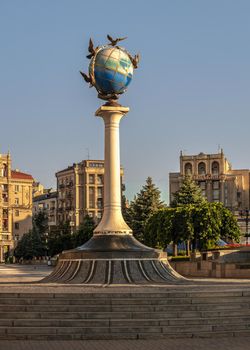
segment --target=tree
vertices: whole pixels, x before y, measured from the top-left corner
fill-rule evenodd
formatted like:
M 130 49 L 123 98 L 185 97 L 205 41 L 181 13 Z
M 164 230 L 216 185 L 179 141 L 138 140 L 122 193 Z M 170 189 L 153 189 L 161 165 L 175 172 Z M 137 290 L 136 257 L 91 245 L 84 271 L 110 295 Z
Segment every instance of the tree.
M 222 203 L 216 203 L 221 216 L 221 224 L 220 235 L 223 240 L 228 241 L 228 240 L 236 242 L 240 242 L 241 233 L 239 225 L 238 226 L 237 220 L 231 211 L 227 208 L 222 205 Z
M 161 208 L 163 208 L 163 203 L 160 199 L 160 192 L 158 188 L 153 184 L 151 176 L 146 179 L 146 184 L 142 187 L 141 191 L 136 195 L 133 201 L 132 201 L 128 210 L 128 223 L 130 227 L 131 227 L 136 238 L 143 242 L 144 242 L 145 238 L 145 228 L 146 222 L 152 214 Z
M 190 206 L 186 205 L 175 208 L 166 208 L 159 210 L 150 217 L 147 222 L 146 226 L 145 243 L 156 248 L 164 249 L 169 243 L 173 242 L 173 256 L 177 255 L 177 244 L 192 238 L 193 234 L 192 217 L 192 212 Z
M 202 204 L 206 201 L 202 195 L 202 193 L 200 187 L 194 182 L 190 176 L 186 176 L 184 179 L 182 184 L 179 190 L 174 195 L 174 199 L 171 204 L 172 207 L 176 207 L 182 205 L 191 204 L 198 205 Z
M 48 220 L 47 216 L 43 211 L 39 211 L 38 213 L 34 215 L 32 221 L 33 227 L 28 233 L 24 234 L 20 241 L 18 243 L 15 249 L 14 254 L 17 259 L 21 259 L 22 258 L 26 260 L 30 260 L 35 257 L 37 258 L 40 257 L 45 256 L 47 251 L 46 240 L 48 229 Z
M 74 248 L 74 238 L 72 234 L 71 233 L 71 228 L 69 224 L 69 222 L 64 222 L 66 223 L 60 224 L 52 230 L 51 231 L 48 237 L 48 254 L 51 256 L 61 253 L 64 250 L 68 250 Z
M 93 218 L 88 215 L 86 215 L 83 220 L 83 222 L 80 227 L 78 231 L 74 234 L 74 244 L 76 247 L 81 245 L 88 241 L 92 236 L 93 235 L 93 231 L 95 227 L 96 226 L 94 221 Z
M 193 239 L 193 251 L 196 251 L 197 248 L 202 249 L 206 249 L 212 246 L 214 246 L 219 239 L 220 238 L 221 220 L 220 210 L 218 210 L 217 203 L 212 203 L 206 202 L 199 206 L 193 206 L 192 212 L 193 228 L 194 232 Z

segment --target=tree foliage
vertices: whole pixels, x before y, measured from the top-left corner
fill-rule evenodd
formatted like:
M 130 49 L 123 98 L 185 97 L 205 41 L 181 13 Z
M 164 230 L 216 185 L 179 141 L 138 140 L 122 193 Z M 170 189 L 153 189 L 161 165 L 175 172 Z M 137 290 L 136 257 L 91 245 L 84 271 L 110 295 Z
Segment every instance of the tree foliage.
M 151 177 L 146 178 L 146 183 L 135 197 L 131 203 L 127 213 L 128 213 L 128 223 L 130 227 L 131 227 L 136 238 L 143 242 L 145 241 L 145 226 L 147 221 L 152 214 L 163 207 L 163 203 L 160 199 L 160 192 L 153 182 Z
M 33 216 L 32 224 L 32 230 L 23 235 L 21 239 L 18 243 L 14 251 L 14 254 L 17 259 L 22 259 L 29 260 L 35 257 L 38 258 L 46 255 L 47 251 L 47 242 L 46 238 L 48 233 L 48 220 L 47 216 L 44 211 L 40 211 Z
M 83 222 L 80 226 L 79 230 L 75 233 L 74 238 L 74 244 L 76 247 L 81 245 L 85 243 L 92 237 L 95 226 L 96 226 L 94 221 L 93 218 L 88 215 L 86 215 L 83 220 Z
M 177 206 L 190 204 L 199 205 L 204 203 L 205 201 L 204 196 L 203 198 L 202 193 L 200 187 L 194 182 L 190 176 L 186 176 L 184 179 L 182 184 L 179 190 L 174 195 L 174 199 L 171 204 L 172 208 Z
M 180 206 L 173 208 L 166 208 L 158 211 L 151 216 L 147 222 L 146 229 L 146 244 L 158 248 L 164 248 L 171 242 L 177 244 L 186 241 L 192 241 L 193 250 L 196 250 L 196 248 L 203 249 L 214 247 L 220 238 L 238 242 L 240 238 L 240 230 L 236 219 L 231 212 L 220 203 L 211 203 L 204 201 L 203 204 L 197 205 L 189 204 Z

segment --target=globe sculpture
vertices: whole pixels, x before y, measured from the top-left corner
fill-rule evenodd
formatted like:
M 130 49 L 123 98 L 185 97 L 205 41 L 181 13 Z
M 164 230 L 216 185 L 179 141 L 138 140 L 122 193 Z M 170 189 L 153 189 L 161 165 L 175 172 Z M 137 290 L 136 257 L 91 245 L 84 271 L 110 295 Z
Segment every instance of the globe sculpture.
M 134 68 L 137 68 L 139 60 L 139 56 L 138 54 L 132 57 L 130 53 L 123 48 L 116 45 L 119 41 L 126 39 L 124 38 L 119 38 L 114 40 L 111 36 L 108 35 L 108 39 L 110 40 L 110 44 L 95 48 L 91 38 L 89 44 L 89 50 L 90 54 L 86 57 L 91 59 L 89 66 L 89 77 L 84 73 L 80 72 L 86 81 L 96 88 L 99 98 L 106 100 L 114 100 L 118 99 L 119 95 L 125 92 L 133 77 Z
M 121 94 L 125 92 L 132 79 L 133 75 L 133 65 L 127 53 L 123 49 L 115 47 L 104 47 L 97 52 L 96 56 L 92 58 L 89 68 L 89 73 L 93 80 L 93 83 L 101 96 L 112 96 L 117 94 Z
M 125 38 L 114 39 L 108 35 L 110 44 L 95 48 L 91 39 L 89 43 L 89 53 L 87 57 L 90 61 L 89 68 L 89 76 L 81 71 L 81 74 L 86 82 L 95 87 L 98 93 L 98 97 L 108 101 L 98 109 L 94 115 L 103 119 L 105 126 L 104 130 L 105 136 L 104 159 L 104 192 L 102 217 L 94 231 L 92 238 L 81 246 L 69 251 L 65 251 L 60 254 L 59 262 L 51 275 L 46 278 L 44 282 L 100 285 L 121 284 L 154 284 L 181 283 L 185 280 L 172 269 L 168 262 L 166 253 L 157 250 L 146 246 L 136 240 L 131 229 L 124 220 L 121 208 L 120 150 L 119 137 L 119 128 L 120 120 L 129 112 L 129 108 L 118 104 L 117 100 L 121 94 L 125 92 L 133 76 L 133 70 L 137 67 L 139 60 L 138 54 L 133 57 L 124 49 L 116 45 Z

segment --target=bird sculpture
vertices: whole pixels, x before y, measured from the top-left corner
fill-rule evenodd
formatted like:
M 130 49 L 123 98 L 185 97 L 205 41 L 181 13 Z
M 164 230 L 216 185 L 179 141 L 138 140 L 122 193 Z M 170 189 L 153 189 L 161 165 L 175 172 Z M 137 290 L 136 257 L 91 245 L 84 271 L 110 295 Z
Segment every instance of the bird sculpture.
M 99 47 L 98 45 L 95 49 L 94 46 L 92 39 L 90 37 L 89 43 L 88 50 L 90 54 L 86 56 L 88 59 L 91 59 L 96 53 L 99 48 Z
M 91 76 L 89 76 L 86 74 L 80 71 L 80 73 L 85 81 L 90 84 L 90 88 L 91 86 L 92 88 L 93 84 Z
M 116 46 L 118 42 L 122 41 L 123 40 L 127 39 L 127 37 L 113 39 L 110 35 L 107 35 L 107 37 L 110 42 L 111 46 Z
M 135 70 L 136 69 L 138 68 L 138 64 L 140 60 L 140 54 L 136 54 L 133 58 L 130 54 L 129 56 Z

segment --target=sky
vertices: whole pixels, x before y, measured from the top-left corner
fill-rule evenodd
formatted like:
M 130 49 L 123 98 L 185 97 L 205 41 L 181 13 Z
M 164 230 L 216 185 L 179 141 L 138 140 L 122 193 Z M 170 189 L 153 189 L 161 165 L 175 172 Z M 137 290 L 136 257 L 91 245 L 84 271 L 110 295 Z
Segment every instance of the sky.
M 182 149 L 185 154 L 214 153 L 221 147 L 234 168 L 250 168 L 250 120 L 249 116 L 250 92 L 250 0 L 157 0 L 153 1 L 137 0 L 122 2 L 111 0 L 102 1 L 96 0 L 0 0 L 0 153 L 12 152 L 13 167 L 29 173 L 47 187 L 56 187 L 55 172 L 84 159 L 103 159 L 104 147 L 104 129 L 102 119 L 93 115 L 102 103 L 94 88 L 89 89 L 80 76 L 79 70 L 87 71 L 89 62 L 86 57 L 89 38 L 97 45 L 107 44 L 106 35 L 110 34 L 114 37 L 128 36 L 122 45 L 133 54 L 140 52 L 141 61 L 128 90 L 119 100 L 122 105 L 130 107 L 130 112 L 122 119 L 120 130 L 121 162 L 125 170 L 126 195 L 131 200 L 140 189 L 149 175 L 162 192 L 162 199 L 168 202 L 168 173 L 179 171 L 179 154 Z

